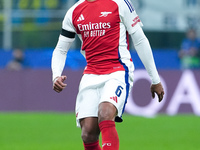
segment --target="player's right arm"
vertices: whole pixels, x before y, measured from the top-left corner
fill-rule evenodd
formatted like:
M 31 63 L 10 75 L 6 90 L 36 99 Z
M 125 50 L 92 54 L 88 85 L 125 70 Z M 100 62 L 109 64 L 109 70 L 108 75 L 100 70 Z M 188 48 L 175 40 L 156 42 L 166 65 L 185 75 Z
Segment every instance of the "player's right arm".
M 67 56 L 67 53 L 71 45 L 75 38 L 72 38 L 66 37 L 61 34 L 58 41 L 57 45 L 53 52 L 51 65 L 52 71 L 53 89 L 57 92 L 59 93 L 60 92 L 66 87 L 66 84 L 64 84 L 65 79 L 66 81 L 66 76 L 61 76 L 62 73 L 65 65 L 65 61 Z
M 59 39 L 55 48 L 53 52 L 51 64 L 52 72 L 53 88 L 57 93 L 61 92 L 66 86 L 67 85 L 63 82 L 65 81 L 67 77 L 66 76 L 62 76 L 62 73 L 64 68 L 68 50 L 75 39 L 75 31 L 72 22 L 72 12 L 73 11 L 69 10 L 66 15 L 63 21 L 62 26 L 62 31 L 59 37 Z

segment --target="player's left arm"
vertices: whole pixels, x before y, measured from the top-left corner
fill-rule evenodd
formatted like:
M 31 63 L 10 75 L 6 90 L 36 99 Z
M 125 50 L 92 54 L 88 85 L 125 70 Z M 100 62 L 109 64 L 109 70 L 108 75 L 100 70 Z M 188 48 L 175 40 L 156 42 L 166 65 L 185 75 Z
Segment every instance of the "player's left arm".
M 125 0 L 127 1 L 120 1 L 120 6 L 119 4 L 120 11 L 120 15 L 122 19 L 123 24 L 125 25 L 126 29 L 129 33 L 131 37 L 135 48 L 148 73 L 152 81 L 151 89 L 152 95 L 152 97 L 155 97 L 155 92 L 158 96 L 159 100 L 159 102 L 162 101 L 164 93 L 164 91 L 161 83 L 160 80 L 155 64 L 151 48 L 148 40 L 144 34 L 142 29 L 141 26 L 143 26 L 143 25 L 132 4 L 130 0 Z
M 158 96 L 159 100 L 160 103 L 162 101 L 164 93 L 164 90 L 160 81 L 160 78 L 158 73 L 156 67 L 153 56 L 151 47 L 148 40 L 145 35 L 141 27 L 138 27 L 136 31 L 130 35 L 132 39 L 134 46 L 137 52 L 139 57 L 144 65 L 152 81 L 151 90 L 152 95 L 153 99 L 155 96 L 155 92 Z

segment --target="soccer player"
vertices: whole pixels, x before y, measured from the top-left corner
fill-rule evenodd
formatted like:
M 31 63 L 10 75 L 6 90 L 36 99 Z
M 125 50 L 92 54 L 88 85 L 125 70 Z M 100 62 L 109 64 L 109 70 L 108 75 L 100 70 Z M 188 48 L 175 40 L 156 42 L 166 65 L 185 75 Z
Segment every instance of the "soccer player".
M 119 141 L 118 134 L 115 127 L 115 122 L 122 122 L 122 117 L 129 92 L 130 92 L 133 84 L 133 76 L 134 66 L 130 55 L 128 33 L 131 37 L 135 48 L 147 71 L 152 80 L 151 91 L 154 98 L 156 93 L 158 95 L 159 101 L 162 101 L 164 92 L 154 61 L 151 48 L 149 43 L 141 28 L 142 24 L 131 3 L 129 0 L 79 0 L 76 4 L 69 9 L 63 21 L 61 33 L 56 47 L 53 53 L 52 59 L 53 89 L 59 93 L 67 86 L 64 82 L 67 77 L 62 73 L 65 63 L 67 52 L 75 38 L 76 33 L 82 42 L 81 53 L 85 56 L 87 63 L 80 84 L 76 102 L 76 114 L 77 126 L 81 127 L 83 144 L 85 150 L 101 150 L 99 143 L 99 134 L 102 133 L 102 150 L 119 150 Z

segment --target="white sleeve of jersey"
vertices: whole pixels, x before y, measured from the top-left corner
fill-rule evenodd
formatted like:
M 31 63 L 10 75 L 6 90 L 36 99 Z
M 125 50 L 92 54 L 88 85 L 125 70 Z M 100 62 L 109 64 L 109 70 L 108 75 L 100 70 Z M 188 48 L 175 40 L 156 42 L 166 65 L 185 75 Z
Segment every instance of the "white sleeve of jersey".
M 139 27 L 143 26 L 143 25 L 132 4 L 130 1 L 131 0 L 121 0 L 119 6 L 120 16 L 122 20 L 122 21 L 126 27 L 126 29 L 130 35 L 131 34 L 134 33 Z
M 160 82 L 160 78 L 158 73 L 156 67 L 153 56 L 151 48 L 149 42 L 144 33 L 141 27 L 136 31 L 130 35 L 132 39 L 134 46 L 137 52 L 139 57 L 144 65 L 152 81 L 152 84 L 158 84 Z
M 60 34 L 59 39 L 57 45 L 53 52 L 51 64 L 52 72 L 52 80 L 54 81 L 55 78 L 59 76 L 61 76 L 62 73 L 64 68 L 67 55 L 67 53 L 69 49 L 75 38 L 71 39 L 73 38 L 68 38 L 61 35 Z
M 76 33 L 76 29 L 74 27 L 72 20 L 72 15 L 74 8 L 75 7 L 71 7 L 67 12 L 62 23 L 62 27 L 64 30 Z

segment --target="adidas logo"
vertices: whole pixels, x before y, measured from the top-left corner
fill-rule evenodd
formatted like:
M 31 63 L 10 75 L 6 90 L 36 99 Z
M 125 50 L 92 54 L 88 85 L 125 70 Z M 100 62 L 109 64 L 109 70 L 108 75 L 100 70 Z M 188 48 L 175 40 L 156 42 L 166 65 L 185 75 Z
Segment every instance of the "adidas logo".
M 78 19 L 77 22 L 82 21 L 85 19 L 83 15 L 84 14 L 81 14 Z
M 115 97 L 110 97 L 110 99 L 114 100 L 117 104 L 118 102 L 117 96 L 113 96 Z

